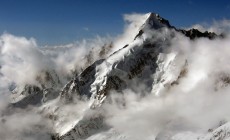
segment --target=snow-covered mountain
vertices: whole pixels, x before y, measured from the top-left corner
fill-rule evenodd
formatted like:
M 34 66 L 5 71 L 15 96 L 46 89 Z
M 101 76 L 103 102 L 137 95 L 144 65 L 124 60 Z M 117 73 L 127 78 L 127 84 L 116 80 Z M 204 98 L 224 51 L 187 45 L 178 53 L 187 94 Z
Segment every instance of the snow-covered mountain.
M 66 102 L 70 102 L 75 94 L 80 97 L 85 96 L 90 99 L 90 107 L 93 108 L 101 106 L 111 90 L 115 90 L 119 93 L 123 93 L 123 90 L 132 88 L 140 84 L 144 84 L 146 88 L 145 92 L 159 96 L 162 90 L 166 90 L 177 84 L 181 78 L 186 75 L 188 62 L 184 56 L 179 55 L 175 52 L 164 53 L 171 40 L 175 34 L 179 33 L 193 39 L 200 37 L 204 37 L 212 39 L 218 36 L 214 33 L 207 32 L 203 33 L 195 29 L 187 30 L 189 31 L 177 29 L 169 24 L 169 22 L 157 14 L 150 13 L 146 15 L 146 20 L 140 28 L 139 32 L 133 40 L 106 58 L 95 61 L 92 65 L 87 68 L 79 75 L 73 78 L 70 82 L 65 85 L 60 94 L 60 98 Z M 77 123 L 70 131 L 60 137 L 60 139 L 72 139 L 85 138 L 78 132 L 83 130 L 79 130 L 79 123 Z M 90 128 L 91 127 L 85 128 L 86 133 L 92 129 L 96 129 L 97 126 Z M 93 125 L 98 125 L 98 122 L 93 122 Z
M 201 32 L 197 29 L 183 30 L 170 25 L 169 21 L 154 13 L 149 13 L 144 15 L 145 19 L 139 28 L 137 33 L 131 42 L 127 42 L 127 45 L 119 47 L 116 51 L 111 53 L 100 58 L 88 66 L 79 74 L 75 74 L 68 83 L 63 83 L 55 70 L 50 69 L 41 71 L 36 77 L 36 84 L 30 84 L 19 86 L 13 83 L 10 85 L 12 93 L 12 102 L 8 108 L 25 108 L 29 106 L 35 106 L 37 112 L 52 121 L 52 125 L 53 129 L 50 135 L 50 139 L 57 140 L 104 139 L 129 139 L 128 135 L 124 134 L 106 122 L 109 112 L 107 115 L 108 110 L 105 109 L 108 104 L 113 101 L 113 95 L 126 96 L 129 90 L 140 93 L 141 98 L 151 97 L 156 98 L 160 98 L 165 96 L 179 86 L 183 86 L 186 82 L 185 77 L 190 76 L 188 73 L 193 70 L 189 62 L 193 63 L 188 56 L 180 50 L 172 47 L 179 37 L 189 42 L 196 42 L 197 39 L 210 40 L 220 40 L 225 37 L 222 35 L 218 35 L 212 32 Z M 229 123 L 224 123 L 205 131 L 203 130 L 199 132 L 189 131 L 191 129 L 183 129 L 169 125 L 156 133 L 153 137 L 147 139 L 166 140 L 180 140 L 191 139 L 209 140 L 214 139 L 218 140 L 229 139 Z M 228 74 L 217 74 L 213 89 L 219 90 L 223 87 L 227 87 L 229 80 Z M 120 98 L 114 102 L 117 102 L 124 108 L 127 104 L 124 100 Z M 199 79 L 199 76 L 192 79 L 195 80 Z
M 215 33 L 211 33 L 207 32 L 203 33 L 195 29 L 187 30 L 189 31 L 176 29 L 176 28 L 171 26 L 168 21 L 159 16 L 158 14 L 151 13 L 146 15 L 147 18 L 141 27 L 139 32 L 136 36 L 133 41 L 116 51 L 107 58 L 95 61 L 92 65 L 87 68 L 79 75 L 73 78 L 63 89 L 61 93 L 61 98 L 64 98 L 66 100 L 71 100 L 73 94 L 78 94 L 81 96 L 86 96 L 94 100 L 93 106 L 101 104 L 110 90 L 116 90 L 121 91 L 126 88 L 130 88 L 133 84 L 134 79 L 138 79 L 139 82 L 147 85 L 149 92 L 158 95 L 161 88 L 167 85 L 173 85 L 185 74 L 187 65 L 186 58 L 182 58 L 175 53 L 171 53 L 165 54 L 164 51 L 170 43 L 171 38 L 178 32 L 183 34 L 191 39 L 195 39 L 197 37 L 206 37 L 211 39 L 217 36 Z M 176 64 L 176 70 L 172 72 L 173 67 L 172 64 L 176 63 L 177 59 L 184 59 L 183 61 Z M 148 76 L 150 75 L 154 75 L 154 78 Z

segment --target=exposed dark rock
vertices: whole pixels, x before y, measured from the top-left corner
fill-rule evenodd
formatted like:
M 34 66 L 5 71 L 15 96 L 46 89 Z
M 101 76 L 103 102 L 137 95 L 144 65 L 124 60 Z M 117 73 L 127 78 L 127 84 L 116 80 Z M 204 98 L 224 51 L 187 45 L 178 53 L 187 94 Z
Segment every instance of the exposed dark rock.
M 185 31 L 187 30 L 177 30 L 182 33 L 187 37 L 188 37 L 193 40 L 194 39 L 198 38 L 203 37 L 207 38 L 212 39 L 216 38 L 218 35 L 214 34 L 216 33 L 205 31 L 207 32 L 200 32 L 199 30 L 195 29 L 191 29 L 189 30 Z
M 150 28 L 152 28 L 156 30 L 160 29 L 164 27 L 174 30 L 183 34 L 187 37 L 188 37 L 192 40 L 202 37 L 206 38 L 213 39 L 217 37 L 223 38 L 224 36 L 224 34 L 222 34 L 218 35 L 213 32 L 207 32 L 209 31 L 201 32 L 199 30 L 195 29 L 186 30 L 182 29 L 178 29 L 175 27 L 171 25 L 170 25 L 169 21 L 159 16 L 159 14 L 151 13 L 149 17 L 146 22 L 143 26 L 146 24 L 150 25 Z M 135 36 L 134 40 L 139 37 L 144 33 L 143 29 L 140 29 L 139 33 Z M 157 18 L 157 22 L 156 20 Z
M 36 86 L 30 85 L 26 85 L 24 89 L 21 94 L 24 95 L 26 94 L 27 96 L 21 100 L 15 103 L 12 103 L 12 106 L 15 107 L 24 108 L 28 106 L 29 105 L 37 105 L 41 104 L 42 98 L 43 98 L 43 94 L 42 89 Z
M 134 40 L 138 37 L 142 35 L 144 33 L 143 30 L 140 30 L 136 36 L 135 36 Z
M 101 129 L 106 129 L 106 127 L 108 127 L 104 122 L 104 117 L 100 115 L 97 115 L 90 118 L 85 117 L 70 131 L 64 135 L 56 137 L 56 139 L 54 140 L 72 139 L 74 140 L 76 138 L 81 139 L 85 139 L 89 137 L 93 134 L 97 133 Z
M 18 101 L 12 104 L 13 107 L 25 108 L 26 107 L 29 105 L 40 105 L 43 103 L 56 98 L 59 96 L 59 92 L 61 91 L 58 91 L 57 86 L 58 88 L 61 84 L 60 80 L 57 74 L 53 71 L 43 71 L 34 79 L 39 83 L 36 85 L 31 85 L 29 84 L 25 85 L 22 91 L 18 91 L 20 87 L 16 87 L 18 86 L 14 83 L 11 84 L 9 88 L 15 96 L 15 97 L 23 95 L 25 97 Z
M 77 94 L 81 96 L 85 96 L 90 97 L 91 95 L 90 90 L 89 92 L 90 86 L 93 82 L 95 80 L 95 76 L 96 70 L 95 71 L 96 65 L 102 64 L 101 63 L 105 60 L 103 59 L 102 59 L 95 62 L 84 70 L 81 74 L 77 76 L 65 85 L 65 86 L 62 90 L 60 94 L 61 95 L 61 99 L 65 101 L 63 102 L 68 102 L 72 100 L 73 94 Z M 85 90 L 86 89 L 88 90 Z
M 99 52 L 99 55 L 100 59 L 104 59 L 106 55 L 110 52 L 113 47 L 113 43 L 109 43 L 111 44 L 105 44 L 101 49 Z

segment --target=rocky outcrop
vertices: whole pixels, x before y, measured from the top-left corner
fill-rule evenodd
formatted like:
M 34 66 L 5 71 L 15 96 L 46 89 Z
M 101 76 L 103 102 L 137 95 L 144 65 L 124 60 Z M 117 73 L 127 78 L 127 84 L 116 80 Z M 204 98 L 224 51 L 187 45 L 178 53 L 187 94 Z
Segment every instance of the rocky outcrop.
M 17 87 L 17 85 L 12 85 L 12 106 L 15 107 L 24 108 L 28 106 L 29 105 L 40 105 L 43 103 L 56 98 L 59 96 L 59 89 L 61 84 L 58 75 L 54 72 L 56 71 L 42 71 L 36 78 L 36 80 L 38 84 L 36 85 L 34 85 L 28 84 L 23 87 Z
M 188 37 L 193 40 L 194 39 L 198 38 L 203 37 L 211 39 L 213 39 L 217 37 L 218 37 L 218 36 L 218 35 L 213 32 L 207 32 L 209 31 L 201 32 L 199 30 L 195 29 L 191 29 L 189 30 L 177 30 L 182 33 L 187 37 Z M 220 37 L 221 37 L 223 36 L 219 36 Z

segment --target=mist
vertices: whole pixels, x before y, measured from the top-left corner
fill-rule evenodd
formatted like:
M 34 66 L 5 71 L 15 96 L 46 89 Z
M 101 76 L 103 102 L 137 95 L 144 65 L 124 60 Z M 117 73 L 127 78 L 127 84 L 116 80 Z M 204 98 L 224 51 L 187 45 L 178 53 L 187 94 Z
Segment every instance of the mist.
M 209 31 L 220 31 L 226 35 L 225 39 L 219 38 L 212 40 L 204 38 L 193 40 L 187 38 L 180 34 L 177 34 L 175 38 L 173 38 L 169 47 L 165 49 L 165 53 L 176 53 L 178 58 L 174 63 L 174 67 L 171 69 L 176 69 L 182 62 L 186 61 L 187 63 L 185 76 L 179 79 L 178 84 L 170 87 L 165 86 L 163 90 L 160 91 L 159 96 L 156 96 L 154 92 L 144 97 L 142 95 L 146 95 L 145 91 L 139 89 L 146 89 L 146 87 L 142 85 L 137 85 L 135 90 L 132 89 L 123 91 L 123 94 L 111 92 L 109 99 L 110 101 L 105 103 L 102 107 L 106 110 L 107 116 L 106 123 L 112 127 L 120 135 L 117 135 L 113 138 L 108 137 L 107 135 L 111 135 L 111 131 L 94 137 L 100 137 L 106 139 L 142 139 L 165 139 L 176 138 L 181 134 L 186 135 L 186 134 L 194 136 L 194 139 L 203 136 L 212 130 L 229 121 L 230 112 L 228 108 L 230 99 L 229 91 L 230 89 L 228 79 L 230 75 L 230 64 L 229 60 L 230 58 L 229 51 L 230 53 L 229 22 L 225 21 L 215 22 L 214 25 L 209 27 Z
M 217 34 L 224 33 L 226 38 L 217 38 L 213 40 L 202 38 L 191 40 L 178 32 L 171 40 L 169 46 L 163 50 L 165 54 L 176 54 L 177 60 L 173 61 L 174 65 L 170 69 L 173 75 L 177 68 L 187 61 L 186 70 L 186 74 L 178 80 L 178 84 L 169 87 L 165 84 L 158 94 L 153 91 L 146 94 L 146 85 L 139 84 L 134 86 L 136 89 L 125 89 L 122 94 L 115 91 L 111 91 L 105 102 L 101 107 L 106 124 L 110 129 L 93 135 L 87 138 L 88 140 L 99 139 L 108 139 L 113 140 L 117 139 L 136 140 L 142 139 L 145 140 L 158 138 L 159 139 L 168 139 L 181 133 L 193 133 L 199 135 L 207 134 L 208 130 L 217 128 L 221 123 L 230 121 L 230 112 L 228 108 L 230 104 L 230 79 L 230 36 L 229 31 L 230 24 L 229 20 L 224 20 L 220 21 L 216 21 L 211 25 L 206 26 L 197 24 L 191 27 L 202 30 L 215 31 Z M 87 39 L 64 45 L 56 46 L 38 46 L 35 39 L 16 36 L 9 33 L 5 33 L 0 36 L 0 139 L 12 140 L 17 139 L 27 140 L 51 139 L 50 134 L 58 132 L 67 123 L 75 121 L 83 116 L 89 109 L 90 100 L 82 101 L 76 100 L 71 104 L 63 105 L 57 115 L 61 123 L 52 122 L 47 116 L 41 113 L 43 109 L 51 110 L 60 105 L 57 98 L 55 101 L 55 107 L 50 109 L 48 104 L 43 108 L 38 106 L 29 106 L 24 109 L 14 109 L 8 106 L 12 101 L 11 97 L 16 88 L 18 93 L 28 84 L 40 87 L 43 85 L 37 79 L 47 71 L 52 73 L 53 80 L 57 76 L 60 82 L 56 86 L 61 89 L 72 77 L 79 74 L 87 67 L 97 60 L 107 58 L 115 51 L 132 42 L 146 18 L 145 14 L 128 14 L 123 16 L 126 23 L 123 34 L 112 37 L 110 36 L 102 37 L 98 36 L 92 39 Z M 148 33 L 146 38 L 153 33 Z M 153 78 L 157 76 L 153 75 L 149 76 Z M 52 128 L 57 126 L 57 129 Z

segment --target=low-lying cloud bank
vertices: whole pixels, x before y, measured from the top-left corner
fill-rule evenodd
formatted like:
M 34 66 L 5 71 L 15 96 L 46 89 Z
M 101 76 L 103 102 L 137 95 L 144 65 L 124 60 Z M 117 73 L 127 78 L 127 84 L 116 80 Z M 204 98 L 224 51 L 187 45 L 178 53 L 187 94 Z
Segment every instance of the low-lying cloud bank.
M 219 22 L 215 22 L 214 25 L 209 27 L 209 31 L 220 31 L 226 35 L 225 39 L 219 38 L 212 40 L 206 38 L 202 38 L 194 40 L 193 41 L 179 34 L 174 38 L 172 39 L 171 44 L 166 50 L 166 52 L 175 53 L 181 58 L 177 61 L 187 61 L 186 74 L 179 80 L 177 84 L 165 89 L 159 93 L 163 96 L 157 96 L 151 94 L 145 97 L 141 96 L 142 92 L 135 92 L 131 90 L 124 91 L 124 95 L 111 94 L 111 102 L 103 106 L 108 113 L 107 123 L 117 130 L 118 132 L 127 136 L 125 139 L 152 139 L 157 138 L 161 140 L 169 139 L 178 133 L 183 133 L 190 132 L 196 134 L 197 136 L 206 134 L 211 130 L 216 128 L 223 123 L 230 121 L 230 112 L 228 108 L 230 104 L 230 85 L 229 87 L 230 81 L 230 38 L 229 33 L 230 22 L 226 20 Z M 181 62 L 176 62 L 173 68 L 177 69 L 177 64 Z M 144 89 L 146 88 L 141 86 L 136 89 Z M 126 105 L 122 107 L 121 103 Z
M 172 135 L 178 132 L 183 132 L 190 131 L 196 133 L 206 133 L 209 129 L 216 128 L 220 122 L 229 121 L 230 112 L 228 108 L 230 104 L 230 86 L 230 39 L 229 32 L 230 24 L 229 20 L 223 20 L 206 27 L 199 25 L 194 25 L 193 27 L 203 30 L 213 31 L 219 33 L 225 33 L 226 37 L 222 39 L 211 40 L 203 38 L 192 41 L 185 37 L 179 34 L 171 40 L 171 44 L 165 51 L 178 54 L 181 58 L 185 58 L 188 64 L 186 75 L 180 79 L 178 84 L 168 89 L 162 91 L 161 96 L 156 96 L 152 94 L 143 97 L 141 89 L 146 89 L 140 85 L 135 91 L 131 90 L 125 90 L 123 95 L 112 93 L 108 104 L 107 101 L 102 107 L 104 110 L 106 118 L 106 123 L 111 126 L 119 133 L 125 135 L 124 139 L 152 139 L 158 136 L 165 137 L 164 135 Z M 37 79 L 38 76 L 45 71 L 54 71 L 59 77 L 61 87 L 74 75 L 79 73 L 96 60 L 106 58 L 116 50 L 131 42 L 138 32 L 139 27 L 141 26 L 146 18 L 146 15 L 138 14 L 126 15 L 123 17 L 127 23 L 123 34 L 116 37 L 97 37 L 94 39 L 85 40 L 61 46 L 42 47 L 37 45 L 36 40 L 32 38 L 18 37 L 11 34 L 5 33 L 0 36 L 0 139 L 14 140 L 15 138 L 26 140 L 50 139 L 49 133 L 53 132 L 52 123 L 39 114 L 35 107 L 29 107 L 24 110 L 20 109 L 10 111 L 9 105 L 11 91 L 17 86 L 23 87 L 28 84 L 41 86 Z M 88 139 L 99 138 L 115 139 L 118 137 L 109 137 L 107 133 L 101 133 L 100 135 L 96 134 Z M 76 105 L 68 111 L 77 114 Z

